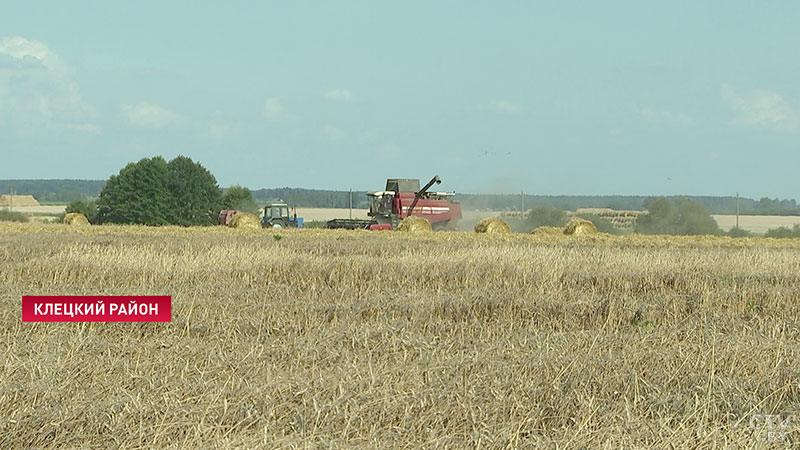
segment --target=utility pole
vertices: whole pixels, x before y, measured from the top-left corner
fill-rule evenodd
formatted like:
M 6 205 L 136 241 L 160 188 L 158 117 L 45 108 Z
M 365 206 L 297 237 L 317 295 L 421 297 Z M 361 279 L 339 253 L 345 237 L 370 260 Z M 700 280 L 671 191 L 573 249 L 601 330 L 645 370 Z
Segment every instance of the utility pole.
M 736 196 L 737 201 L 736 220 L 736 225 L 737 231 L 739 228 L 739 219 L 740 209 L 739 194 L 737 191 Z
M 521 195 L 520 193 L 521 199 L 521 211 L 524 215 L 525 210 L 524 199 L 524 191 L 521 190 Z
M 349 194 L 349 218 L 352 219 L 352 189 L 350 189 Z
M 13 187 L 10 188 L 9 205 L 9 211 L 12 212 L 13 212 L 13 198 L 16 193 L 15 188 Z

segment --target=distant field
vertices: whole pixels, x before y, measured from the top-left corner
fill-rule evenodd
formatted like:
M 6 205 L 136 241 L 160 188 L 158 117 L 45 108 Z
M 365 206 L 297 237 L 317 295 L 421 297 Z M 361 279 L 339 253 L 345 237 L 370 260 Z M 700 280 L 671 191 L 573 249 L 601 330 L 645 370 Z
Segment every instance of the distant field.
M 784 227 L 791 228 L 796 224 L 800 224 L 800 216 L 765 216 L 739 215 L 739 224 L 740 228 L 757 233 L 764 233 L 772 228 Z M 727 231 L 734 227 L 736 223 L 736 215 L 713 215 L 712 217 L 716 220 L 721 229 Z
M 42 205 L 40 206 L 18 207 L 14 207 L 13 210 L 24 213 L 39 214 L 59 214 L 65 212 L 66 205 Z

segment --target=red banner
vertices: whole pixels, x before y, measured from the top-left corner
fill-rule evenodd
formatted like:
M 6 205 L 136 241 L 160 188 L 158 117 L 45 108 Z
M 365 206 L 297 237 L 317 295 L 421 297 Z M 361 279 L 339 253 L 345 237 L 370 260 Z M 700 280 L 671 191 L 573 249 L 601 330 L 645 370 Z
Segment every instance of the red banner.
M 22 322 L 171 322 L 171 296 L 22 296 Z

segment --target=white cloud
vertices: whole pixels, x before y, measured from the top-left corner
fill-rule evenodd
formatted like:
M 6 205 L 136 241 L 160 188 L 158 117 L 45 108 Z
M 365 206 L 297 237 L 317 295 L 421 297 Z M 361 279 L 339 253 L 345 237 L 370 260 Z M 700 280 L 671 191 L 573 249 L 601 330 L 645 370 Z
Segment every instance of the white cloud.
M 16 36 L 3 38 L 0 42 L 0 54 L 7 55 L 15 59 L 21 60 L 27 58 L 38 60 L 41 64 L 50 69 L 59 69 L 61 65 L 57 56 L 42 42 L 31 40 L 21 37 Z
M 280 101 L 276 98 L 268 98 L 265 103 L 263 111 L 263 115 L 265 118 L 272 119 L 280 117 L 284 112 L 284 108 Z
M 68 68 L 61 60 L 45 43 L 17 36 L 0 38 L 0 123 L 8 124 L 24 133 L 35 133 L 47 128 L 54 128 L 93 133 L 99 132 L 99 128 L 93 123 L 94 110 L 81 96 L 76 82 L 71 78 Z
M 326 99 L 334 101 L 340 101 L 347 102 L 351 100 L 353 96 L 350 90 L 344 89 L 336 89 L 338 90 L 333 90 L 325 93 L 324 96 Z
M 491 102 L 488 106 L 489 111 L 497 114 L 510 115 L 518 115 L 522 114 L 522 108 L 517 104 L 513 102 L 506 100 L 497 100 Z
M 339 128 L 331 125 L 327 125 L 322 129 L 325 133 L 329 140 L 339 140 L 345 138 L 347 135 L 347 133 Z
M 738 92 L 727 85 L 723 85 L 721 89 L 723 101 L 735 112 L 734 124 L 782 130 L 796 129 L 798 116 L 793 108 L 781 95 L 776 92 L 764 89 L 759 89 L 748 92 Z
M 161 128 L 178 123 L 181 117 L 177 114 L 158 105 L 142 102 L 135 104 L 125 104 L 121 106 L 121 111 L 131 125 L 138 127 L 149 128 Z

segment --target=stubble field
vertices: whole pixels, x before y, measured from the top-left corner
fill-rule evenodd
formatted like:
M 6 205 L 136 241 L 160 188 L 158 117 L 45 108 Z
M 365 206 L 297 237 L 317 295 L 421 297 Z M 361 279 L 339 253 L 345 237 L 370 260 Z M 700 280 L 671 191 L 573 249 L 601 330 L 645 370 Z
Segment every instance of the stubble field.
M 587 448 L 748 448 L 766 445 L 782 448 L 797 446 L 800 397 L 800 240 L 706 238 L 537 236 L 308 230 L 248 231 L 220 228 L 69 227 L 64 225 L 2 224 L 0 230 L 0 447 L 152 447 Z M 21 323 L 21 295 L 173 295 L 173 319 L 169 324 L 102 323 L 87 324 Z M 769 431 L 765 415 L 782 416 Z

